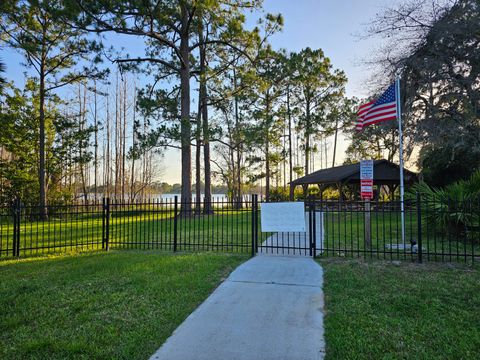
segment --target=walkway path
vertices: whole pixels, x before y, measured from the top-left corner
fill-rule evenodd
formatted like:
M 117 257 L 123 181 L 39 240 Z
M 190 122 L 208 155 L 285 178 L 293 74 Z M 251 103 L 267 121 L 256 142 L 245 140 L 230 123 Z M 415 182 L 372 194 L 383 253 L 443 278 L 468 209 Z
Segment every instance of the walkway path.
M 302 257 L 258 256 L 242 264 L 180 325 L 160 349 L 150 359 L 181 360 L 256 360 L 277 360 L 324 359 L 323 316 L 322 268 L 310 258 Z

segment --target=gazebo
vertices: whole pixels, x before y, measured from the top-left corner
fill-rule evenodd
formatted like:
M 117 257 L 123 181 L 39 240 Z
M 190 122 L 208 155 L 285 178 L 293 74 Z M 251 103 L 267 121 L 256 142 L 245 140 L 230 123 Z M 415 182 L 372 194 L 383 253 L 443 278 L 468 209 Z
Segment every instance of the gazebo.
M 309 185 L 318 185 L 321 196 L 326 187 L 333 186 L 338 187 L 341 197 L 343 187 L 349 185 L 360 186 L 360 163 L 353 163 L 355 164 L 344 165 L 321 170 L 312 173 L 297 179 L 290 183 L 290 199 L 293 200 L 294 191 L 296 186 L 303 186 L 305 190 Z M 377 187 L 377 195 L 382 186 L 388 186 L 392 194 L 398 186 L 400 182 L 399 165 L 385 159 L 374 160 L 374 183 Z M 418 180 L 417 174 L 404 168 L 404 181 L 405 185 L 410 185 Z

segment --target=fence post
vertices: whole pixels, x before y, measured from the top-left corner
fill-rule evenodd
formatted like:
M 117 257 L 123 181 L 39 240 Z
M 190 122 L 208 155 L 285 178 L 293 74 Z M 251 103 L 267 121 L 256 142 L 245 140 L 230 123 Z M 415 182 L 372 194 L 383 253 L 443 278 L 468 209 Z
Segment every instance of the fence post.
M 13 209 L 14 222 L 13 235 L 12 251 L 12 255 L 18 257 L 20 256 L 20 233 L 21 225 L 20 227 L 21 215 L 21 205 L 20 207 L 21 202 L 19 198 L 16 198 L 14 202 Z
M 102 199 L 102 249 L 106 248 L 105 247 L 105 229 L 106 221 L 105 223 L 106 217 L 106 199 L 104 196 Z
M 178 234 L 177 233 L 178 225 L 177 221 L 178 213 L 178 197 L 179 196 L 175 195 L 174 200 L 174 238 L 173 251 L 176 252 L 177 250 L 177 238 Z
M 320 200 L 320 225 L 319 223 L 320 229 L 320 253 L 323 255 L 325 243 L 324 242 L 326 238 L 325 233 L 325 229 L 324 224 L 325 214 L 323 213 L 327 213 L 327 210 L 328 202 L 327 205 L 324 205 L 323 194 Z
M 12 246 L 12 256 L 16 256 L 16 249 L 17 229 L 17 199 L 15 199 L 12 205 L 11 212 L 12 210 L 13 220 L 13 227 Z M 7 244 L 8 245 L 8 241 Z M 8 246 L 7 247 L 8 250 Z
M 370 199 L 365 199 L 364 218 L 365 218 L 364 222 L 365 238 L 365 248 L 364 250 L 366 255 L 367 248 L 369 251 L 370 249 L 370 254 L 372 250 L 371 247 L 371 206 Z
M 251 214 L 252 212 L 251 221 L 251 233 L 252 231 L 251 238 L 251 255 L 252 257 L 255 256 L 255 213 L 254 209 L 255 197 L 253 193 L 251 196 Z
M 418 239 L 417 243 L 418 251 L 418 259 L 419 263 L 422 263 L 422 256 L 423 258 L 422 251 L 422 222 L 421 201 L 421 196 L 419 192 L 416 193 L 417 199 L 417 221 L 418 233 L 417 235 Z
M 17 252 L 15 256 L 20 257 L 20 248 L 21 240 L 20 242 L 21 230 L 21 201 L 19 197 L 17 200 L 16 214 L 17 212 L 17 235 L 16 248 Z
M 104 210 L 105 208 L 105 250 L 108 251 L 109 249 L 109 233 L 110 213 L 110 199 L 108 196 L 106 199 Z
M 312 256 L 312 246 L 313 240 L 312 242 L 313 232 L 313 219 L 312 215 L 313 205 L 312 207 L 313 202 L 310 197 L 310 200 L 307 199 L 306 204 L 308 208 L 308 234 L 309 252 L 309 256 Z
M 311 247 L 313 251 L 313 258 L 316 258 L 316 213 L 315 202 L 313 202 L 312 205 L 312 209 L 313 217 L 312 222 L 313 238 L 313 242 Z
M 255 194 L 254 197 L 254 215 L 255 219 L 254 224 L 255 224 L 254 231 L 255 253 L 258 253 L 258 210 L 258 194 Z

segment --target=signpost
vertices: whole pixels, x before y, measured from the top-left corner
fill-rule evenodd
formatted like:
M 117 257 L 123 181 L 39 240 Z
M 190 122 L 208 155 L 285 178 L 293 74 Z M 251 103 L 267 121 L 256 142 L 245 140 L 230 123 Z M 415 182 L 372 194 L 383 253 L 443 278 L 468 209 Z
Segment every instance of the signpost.
M 361 198 L 365 200 L 365 247 L 370 249 L 371 243 L 371 212 L 370 201 L 373 197 L 373 185 L 374 177 L 373 160 L 361 160 L 360 165 L 360 186 Z

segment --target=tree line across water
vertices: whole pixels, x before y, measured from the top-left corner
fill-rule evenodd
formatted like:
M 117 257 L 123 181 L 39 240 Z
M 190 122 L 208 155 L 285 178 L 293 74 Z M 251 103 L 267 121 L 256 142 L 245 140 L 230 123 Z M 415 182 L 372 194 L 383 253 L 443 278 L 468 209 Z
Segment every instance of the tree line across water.
M 281 14 L 264 14 L 261 0 L 215 1 L 190 0 L 108 1 L 70 0 L 16 1 L 1 3 L 0 39 L 3 49 L 13 49 L 22 54 L 27 71 L 24 88 L 19 88 L 2 76 L 0 102 L 0 197 L 4 204 L 17 197 L 38 205 L 44 217 L 48 216 L 47 205 L 94 193 L 138 199 L 151 193 L 162 174 L 160 163 L 168 147 L 181 152 L 181 198 L 190 199 L 193 193 L 204 193 L 207 200 L 215 191 L 214 184 L 225 186 L 226 194 L 236 199 L 255 187 L 263 189 L 267 200 L 284 192 L 289 181 L 318 169 L 333 166 L 339 162 L 337 143 L 341 135 L 350 143 L 344 158 L 347 163 L 366 158 L 398 158 L 398 134 L 394 123 L 372 126 L 357 134 L 354 129 L 356 108 L 364 100 L 345 96 L 346 74 L 334 66 L 321 49 L 306 48 L 296 52 L 274 48 L 268 43 L 272 36 L 284 28 Z M 422 172 L 426 181 L 436 186 L 467 178 L 480 166 L 479 3 L 473 0 L 443 1 L 429 2 L 402 1 L 378 14 L 365 30 L 365 36 L 382 39 L 383 49 L 365 61 L 374 66 L 374 76 L 368 84 L 374 97 L 401 73 L 402 83 L 406 153 Z M 145 45 L 140 53 L 130 53 L 110 45 L 113 34 Z M 256 18 L 256 25 L 248 26 L 250 18 Z

